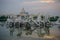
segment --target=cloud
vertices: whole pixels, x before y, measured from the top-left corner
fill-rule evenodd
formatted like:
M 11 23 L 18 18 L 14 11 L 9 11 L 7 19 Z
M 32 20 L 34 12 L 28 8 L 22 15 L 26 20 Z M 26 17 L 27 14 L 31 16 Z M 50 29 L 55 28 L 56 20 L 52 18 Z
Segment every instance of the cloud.
M 39 2 L 44 3 L 54 3 L 56 1 L 52 0 L 42 0 Z
M 45 12 L 51 11 L 55 12 L 60 10 L 60 5 L 58 4 L 54 5 L 51 5 L 47 6 L 49 5 L 44 6 L 40 6 L 34 7 L 31 8 L 31 11 L 37 11 L 40 12 L 38 11 L 42 12 L 47 11 Z
M 52 12 L 59 13 L 60 11 L 60 0 L 0 0 L 0 5 L 1 3 L 0 11 L 1 9 L 0 13 L 8 13 L 6 14 L 11 13 L 20 13 L 21 8 L 23 8 L 24 7 L 26 11 L 30 13 L 34 12 L 49 12 L 54 13 Z M 2 5 L 3 5 L 3 6 L 2 7 Z M 31 11 L 32 12 L 30 12 L 30 11 Z
M 36 0 L 34 1 L 30 1 L 22 2 L 23 5 L 34 5 L 44 3 L 54 3 L 56 1 L 52 0 Z

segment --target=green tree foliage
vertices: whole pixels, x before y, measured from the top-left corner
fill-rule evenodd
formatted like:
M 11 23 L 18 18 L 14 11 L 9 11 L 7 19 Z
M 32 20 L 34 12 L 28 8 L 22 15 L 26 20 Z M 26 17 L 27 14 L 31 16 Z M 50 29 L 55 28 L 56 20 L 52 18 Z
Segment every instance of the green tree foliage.
M 41 15 L 41 19 L 42 21 L 45 17 L 46 16 Z
M 9 17 L 4 16 L 0 16 L 0 22 L 4 22 L 8 20 L 6 19 Z
M 56 22 L 59 18 L 59 16 L 57 16 L 53 17 L 55 16 L 51 17 L 50 16 L 49 21 L 53 22 Z
M 36 20 L 37 18 L 37 16 L 34 16 L 33 19 Z

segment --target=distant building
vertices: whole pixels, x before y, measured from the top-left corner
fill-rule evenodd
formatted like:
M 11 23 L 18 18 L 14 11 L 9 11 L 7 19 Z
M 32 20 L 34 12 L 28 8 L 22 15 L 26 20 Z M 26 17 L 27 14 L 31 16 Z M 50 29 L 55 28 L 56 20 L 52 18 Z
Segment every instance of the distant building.
M 23 7 L 21 11 L 17 16 L 17 20 L 18 19 L 21 21 L 26 21 L 29 16 L 28 12 L 25 11 Z
M 38 14 L 29 14 L 28 11 L 27 13 L 23 7 L 21 11 L 18 15 L 12 16 L 12 15 L 8 17 L 13 18 L 14 18 L 16 22 L 17 21 L 24 22 L 32 20 L 35 21 L 44 21 L 40 19 L 42 18 L 41 17 L 40 13 Z M 45 16 L 45 15 L 44 14 L 44 16 Z M 44 20 L 45 20 L 45 19 L 44 18 Z M 46 18 L 46 20 L 47 20 L 47 19 Z

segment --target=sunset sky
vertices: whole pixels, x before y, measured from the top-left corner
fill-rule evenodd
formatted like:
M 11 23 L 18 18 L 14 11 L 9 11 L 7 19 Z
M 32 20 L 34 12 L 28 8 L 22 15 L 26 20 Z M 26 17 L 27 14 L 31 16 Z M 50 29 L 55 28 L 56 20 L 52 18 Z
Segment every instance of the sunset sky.
M 0 0 L 0 14 L 19 14 L 22 8 L 23 8 L 28 12 L 32 14 L 32 13 L 35 14 L 39 13 L 43 14 L 56 15 L 60 15 L 60 0 Z

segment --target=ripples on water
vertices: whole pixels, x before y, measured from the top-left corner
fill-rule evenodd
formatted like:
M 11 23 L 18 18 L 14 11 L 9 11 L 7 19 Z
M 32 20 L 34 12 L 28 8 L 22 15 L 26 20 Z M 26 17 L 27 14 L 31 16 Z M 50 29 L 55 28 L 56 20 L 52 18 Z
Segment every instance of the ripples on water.
M 27 34 L 28 35 L 24 34 L 28 31 L 22 31 L 22 33 L 21 34 L 17 34 L 21 32 L 20 31 L 23 29 L 19 29 L 19 30 L 16 28 L 12 28 L 10 29 L 7 24 L 6 26 L 4 22 L 3 24 L 0 25 L 0 38 L 3 40 L 8 39 L 6 40 L 17 39 L 18 36 L 21 35 L 23 35 L 20 37 L 30 37 L 35 38 L 39 38 L 39 35 L 36 34 L 40 31 L 36 31 L 40 28 L 38 28 L 34 31 L 33 32 L 33 33 L 29 35 Z M 55 36 L 53 37 L 57 36 L 55 37 L 60 37 L 60 28 L 59 30 L 58 25 L 56 25 L 50 28 L 50 34 L 49 32 L 50 36 Z M 41 37 L 46 35 L 42 34 L 41 33 Z M 43 34 L 44 32 L 42 28 Z M 12 30 L 13 30 L 13 31 L 12 32 Z M 18 39 L 19 39 L 19 38 L 18 37 Z

